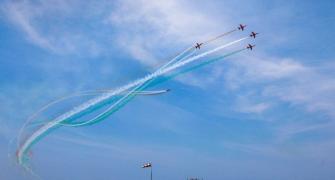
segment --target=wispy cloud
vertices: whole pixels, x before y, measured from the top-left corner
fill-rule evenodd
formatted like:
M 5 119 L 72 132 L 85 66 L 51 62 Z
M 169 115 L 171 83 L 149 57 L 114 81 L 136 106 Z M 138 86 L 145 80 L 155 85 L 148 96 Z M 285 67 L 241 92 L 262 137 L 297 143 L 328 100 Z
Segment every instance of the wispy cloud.
M 304 158 L 317 160 L 321 160 L 325 158 L 331 161 L 334 161 L 334 158 L 328 159 L 331 155 L 333 150 L 335 149 L 335 143 L 332 139 L 331 141 L 313 142 L 301 142 L 294 144 L 289 144 L 281 142 L 265 143 L 249 143 L 227 142 L 223 142 L 221 145 L 225 148 L 231 149 L 235 151 L 238 151 L 253 155 L 271 158 L 279 158 L 277 157 L 288 159 L 297 158 L 299 159 Z
M 3 3 L 2 10 L 5 11 L 9 19 L 18 26 L 26 33 L 30 41 L 39 46 L 53 51 L 55 50 L 53 46 L 50 44 L 49 40 L 42 36 L 35 28 L 32 24 L 31 20 L 35 15 L 34 13 L 36 9 L 32 8 L 30 4 L 26 1 L 21 1 L 23 2 L 8 3 L 4 4 Z
M 72 1 L 52 0 L 38 2 L 30 1 L 10 1 L 1 3 L 1 10 L 12 24 L 19 28 L 20 31 L 24 33 L 28 41 L 37 46 L 50 52 L 58 54 L 79 54 L 83 53 L 86 55 L 90 55 L 94 56 L 99 54 L 102 50 L 102 47 L 94 39 L 90 37 L 88 33 L 83 33 L 76 31 L 75 24 L 73 24 L 71 28 L 63 21 L 68 21 L 73 18 L 71 13 L 75 8 L 77 4 Z
M 333 117 L 335 117 L 335 103 L 334 98 L 335 82 L 330 74 L 320 70 L 318 67 L 314 68 L 303 64 L 299 60 L 283 58 L 284 59 L 265 56 L 260 56 L 250 57 L 248 56 L 232 61 L 232 65 L 228 70 L 224 71 L 226 82 L 227 87 L 234 91 L 249 86 L 257 88 L 251 91 L 259 91 L 258 96 L 262 101 L 267 100 L 276 100 L 279 102 L 287 102 L 293 105 L 305 107 L 306 110 L 310 112 L 324 112 Z
M 286 141 L 289 140 L 294 137 L 305 133 L 316 132 L 321 132 L 326 133 L 330 131 L 335 127 L 335 123 L 333 122 L 315 122 L 309 123 L 303 122 L 297 123 L 299 122 L 291 122 L 291 123 L 284 125 L 278 126 L 280 127 L 275 128 L 275 138 L 277 142 L 281 143 Z
M 268 109 L 271 108 L 271 104 L 267 102 L 254 102 L 250 99 L 254 99 L 250 97 L 254 96 L 253 95 L 249 93 L 246 95 L 241 95 L 236 99 L 236 103 L 235 107 L 236 111 L 244 113 L 254 113 L 258 114 L 262 113 Z
M 122 32 L 119 36 L 119 41 L 126 51 L 130 52 L 134 57 L 146 65 L 153 66 L 162 58 L 166 58 L 166 53 L 162 53 L 162 50 L 168 51 L 172 49 L 184 48 L 192 44 L 197 40 L 202 40 L 210 34 L 214 32 L 207 29 L 219 29 L 217 23 L 210 17 L 206 14 L 192 9 L 188 2 L 174 1 L 149 1 L 139 0 L 131 1 L 127 0 L 125 1 L 121 1 L 112 13 L 106 20 L 106 22 L 111 24 Z

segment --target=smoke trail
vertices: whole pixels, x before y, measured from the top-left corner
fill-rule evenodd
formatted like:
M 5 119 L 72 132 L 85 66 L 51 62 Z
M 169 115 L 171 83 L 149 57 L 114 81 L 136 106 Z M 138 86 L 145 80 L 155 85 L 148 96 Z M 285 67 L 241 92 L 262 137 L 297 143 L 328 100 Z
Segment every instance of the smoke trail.
M 164 65 L 157 70 L 161 70 L 165 68 L 171 64 L 175 63 L 176 62 L 181 61 L 185 59 L 191 55 L 188 55 L 182 58 L 183 59 L 178 59 L 187 53 L 191 50 L 195 48 L 193 47 L 194 46 L 190 47 L 185 50 L 174 58 Z M 194 52 L 190 53 L 193 54 L 193 53 Z
M 191 50 L 196 48 L 193 46 L 191 46 L 175 56 L 175 58 L 174 58 L 170 61 L 161 67 L 159 70 L 164 68 L 168 66 L 173 63 L 181 61 L 185 59 L 186 59 L 192 55 L 193 55 L 194 51 L 190 54 L 183 58 L 179 60 L 180 56 L 181 57 L 190 51 Z M 28 124 L 30 124 L 33 119 L 39 114 L 50 106 L 47 105 L 43 108 L 42 108 L 27 119 L 22 127 L 19 132 L 18 139 L 17 143 L 21 142 L 20 138 L 22 134 L 23 131 Z M 230 34 L 236 31 L 237 29 L 227 32 L 222 34 L 216 37 L 206 41 L 202 44 L 207 44 L 220 38 Z M 62 101 L 61 99 L 58 101 Z M 52 105 L 53 103 L 49 104 Z M 20 144 L 16 145 L 19 146 L 19 145 Z
M 95 105 L 95 104 L 111 97 L 135 86 L 141 85 L 142 84 L 147 81 L 171 71 L 185 65 L 195 61 L 203 57 L 207 56 L 223 49 L 234 44 L 235 44 L 248 38 L 249 37 L 245 37 L 227 44 L 206 52 L 183 61 L 174 64 L 164 69 L 161 69 L 153 73 L 148 75 L 145 77 L 118 89 L 117 90 L 113 92 L 100 97 L 92 100 L 88 102 L 88 103 L 73 109 L 74 110 L 64 114 L 55 120 L 61 121 L 68 118 L 79 111 L 81 111 L 91 106 Z
M 180 67 L 184 66 L 197 60 L 201 58 L 209 55 L 219 51 L 225 48 L 235 44 L 244 40 L 248 39 L 250 37 L 245 37 L 234 41 L 218 47 L 212 50 L 210 50 L 201 54 L 198 55 L 190 58 L 186 60 L 175 64 L 163 70 L 162 71 L 160 74 L 164 74 Z
M 45 134 L 43 135 L 42 133 L 38 135 L 39 134 L 34 133 L 23 145 L 19 149 L 17 154 L 18 158 L 19 164 L 23 164 L 25 159 L 24 155 L 34 143 L 43 136 L 45 136 L 51 129 L 52 128 L 56 128 L 62 123 L 56 123 L 50 122 L 45 124 L 47 125 L 43 127 L 38 130 L 43 130 Z M 124 100 L 128 98 L 130 94 L 140 94 L 136 92 L 140 92 L 142 91 L 140 90 L 144 88 L 139 89 L 140 88 L 136 87 L 125 95 L 125 96 L 115 103 L 113 107 L 114 107 Z M 173 63 L 172 62 L 177 60 L 190 50 L 190 48 L 187 49 L 178 55 L 167 64 L 169 64 Z M 59 101 L 57 101 L 48 105 L 38 112 L 39 113 L 50 106 L 51 105 L 58 102 Z M 123 88 L 126 90 L 119 90 L 119 93 L 117 94 L 121 94 L 129 88 Z M 85 115 L 85 112 L 79 115 L 80 118 L 80 115 Z M 95 108 L 94 108 L 90 110 L 92 111 L 97 109 Z M 142 84 L 137 85 L 140 87 L 141 85 Z M 35 115 L 30 119 L 34 118 Z M 144 80 L 143 83 L 146 83 Z M 114 91 L 110 91 L 109 93 L 112 92 Z M 59 100 L 60 101 L 64 99 Z M 23 130 L 23 129 L 24 128 L 20 129 Z M 148 94 L 150 93 L 145 93 Z M 30 143 L 29 141 L 30 138 Z
M 153 80 L 152 78 L 151 80 L 139 85 L 116 102 L 111 105 L 107 110 L 88 121 L 77 123 L 71 123 L 70 126 L 81 126 L 93 124 L 103 119 L 103 117 L 106 117 L 116 111 L 129 102 L 132 98 L 136 96 L 137 95 L 133 92 L 139 90 L 140 91 L 148 86 Z
M 99 122 L 103 120 L 115 112 L 128 103 L 132 99 L 137 95 L 133 93 L 129 93 L 121 99 L 119 100 L 108 108 L 108 109 L 91 119 L 92 120 L 76 123 L 71 123 L 65 124 L 65 125 L 75 127 L 91 125 Z M 154 79 L 152 79 L 142 85 L 137 87 L 137 88 L 141 88 L 139 90 L 145 89 L 145 88 L 149 86 Z M 61 124 L 64 125 L 63 123 Z
M 190 53 L 188 55 L 184 56 L 186 54 L 191 50 L 195 48 L 192 47 L 190 47 L 185 50 L 177 55 L 177 56 L 167 63 L 158 69 L 159 70 L 163 69 L 173 63 L 185 60 L 186 59 L 193 55 L 195 51 L 194 50 Z M 81 93 L 83 94 L 77 94 L 72 96 L 64 97 L 60 99 L 50 103 L 34 114 L 32 118 L 36 117 L 36 115 L 40 114 L 42 111 L 48 108 L 52 105 L 56 103 L 58 103 L 66 99 L 79 96 L 94 95 L 99 94 L 97 93 L 102 93 L 103 91 L 94 92 L 94 91 L 91 92 L 89 91 L 85 92 Z M 146 92 L 142 91 L 132 91 L 134 92 L 129 92 L 122 98 L 125 98 L 131 94 L 134 93 L 137 95 L 152 95 L 161 94 L 167 92 L 167 91 L 162 92 L 162 91 L 157 92 L 149 91 Z M 112 90 L 106 90 L 105 93 L 112 92 Z M 124 99 L 121 98 L 116 104 Z M 64 123 L 63 123 L 59 123 L 63 125 L 69 125 Z M 123 93 L 121 92 L 119 95 L 120 95 Z M 41 124 L 40 122 L 39 124 Z M 182 57 L 183 56 L 185 57 Z
M 71 97 L 64 97 L 60 99 L 50 103 L 46 105 L 27 119 L 22 127 L 19 132 L 19 134 L 17 137 L 17 147 L 20 147 L 21 138 L 23 133 L 23 130 L 29 125 L 27 124 L 31 124 L 31 121 L 38 115 L 47 109 L 51 106 L 64 100 Z M 161 69 L 162 69 L 175 62 L 177 62 L 189 57 L 189 55 L 185 56 L 190 50 L 194 49 L 193 45 L 192 47 L 186 48 L 185 50 L 178 54 L 171 60 L 160 68 Z M 120 94 L 122 94 L 123 91 L 119 89 L 119 93 L 115 93 L 115 95 Z M 111 91 L 107 92 L 106 90 L 106 94 L 111 93 L 113 93 L 112 89 Z M 127 91 L 126 87 L 124 91 Z M 130 89 L 131 87 L 127 88 Z M 45 124 L 44 122 L 43 124 Z M 192 53 L 193 55 L 193 52 Z M 186 57 L 183 57 L 184 56 Z
M 249 37 L 245 37 L 245 38 L 240 39 L 219 47 L 210 51 L 208 51 L 204 53 L 197 56 L 195 56 L 184 61 L 182 61 L 171 66 L 170 67 L 162 70 L 164 73 L 164 71 L 168 72 L 166 69 L 171 69 L 170 71 L 179 67 L 183 66 L 196 60 L 218 51 L 228 46 L 246 39 Z M 117 103 L 120 103 L 124 100 L 122 99 L 119 100 L 104 112 L 99 115 L 96 117 L 88 121 L 81 123 L 73 124 L 69 126 L 79 126 L 90 125 L 101 119 L 100 117 L 105 116 L 105 114 L 109 114 L 110 109 L 111 110 L 119 104 Z M 123 97 L 125 98 L 131 94 L 131 92 L 125 96 Z
M 85 91 L 81 92 L 71 95 L 65 96 L 56 100 L 51 102 L 44 106 L 35 113 L 33 118 L 34 118 L 45 111 L 45 110 L 50 108 L 56 104 L 57 104 L 66 100 L 77 97 L 88 96 L 100 95 L 106 93 L 113 91 L 111 90 L 105 89 L 107 90 L 99 90 Z M 170 90 L 168 89 L 162 89 L 164 90 L 145 91 L 135 91 L 134 94 L 144 96 L 150 96 L 163 94 L 168 92 Z M 46 124 L 46 122 L 33 122 L 35 123 L 30 123 L 27 127 L 35 126 L 40 125 Z M 122 95 L 122 94 L 123 93 L 119 94 Z
M 64 97 L 60 99 L 50 103 L 41 109 L 31 117 L 29 118 L 31 119 L 35 118 L 37 115 L 52 105 L 60 102 L 66 99 L 74 97 L 89 95 L 94 95 L 105 92 L 106 93 L 112 92 L 112 90 L 102 90 L 96 92 L 92 91 L 82 92 L 82 94 L 77 94 L 70 96 Z M 194 54 L 195 50 L 194 50 L 190 53 L 187 56 L 186 54 L 191 50 L 195 48 L 191 47 L 185 50 L 177 55 L 177 56 L 170 61 L 158 69 L 160 70 L 175 62 L 183 61 L 184 60 L 188 58 Z M 160 91 L 138 91 L 130 92 L 123 97 L 123 99 L 118 100 L 119 101 L 115 103 L 111 106 L 114 107 L 119 104 L 122 100 L 126 98 L 131 94 L 133 93 L 136 95 L 156 95 L 160 94 L 165 93 L 168 91 L 166 90 L 162 90 Z M 79 125 L 81 126 L 85 124 L 89 124 L 89 122 L 82 122 L 78 123 L 59 123 L 59 124 L 67 126 L 74 126 Z M 104 105 L 108 105 L 110 103 L 106 103 L 96 108 L 90 109 L 89 110 L 89 111 L 83 113 L 80 115 L 85 115 L 95 110 L 96 110 Z M 32 125 L 38 125 L 47 124 L 44 122 L 42 123 L 35 123 Z M 118 95 L 122 95 L 122 91 L 121 93 Z M 77 118 L 81 117 L 79 115 Z
M 154 83 L 151 84 L 154 86 L 161 83 L 169 80 L 175 78 L 175 77 L 186 73 L 202 67 L 215 62 L 218 61 L 222 60 L 228 57 L 239 53 L 245 50 L 246 50 L 246 48 L 242 48 L 244 49 L 237 50 L 222 56 L 216 57 L 214 58 L 201 63 L 193 66 L 189 68 L 176 72 L 163 78 L 158 80 Z
M 45 122 L 31 123 L 31 121 L 44 111 L 54 105 L 68 99 L 81 96 L 98 95 L 98 94 L 109 93 L 113 91 L 114 90 L 102 90 L 98 91 L 88 91 L 68 96 L 63 97 L 54 101 L 49 103 L 40 109 L 27 119 L 27 120 L 23 126 L 20 130 L 18 138 L 22 136 L 22 131 L 30 124 L 32 124 L 28 126 L 34 126 L 39 125 L 46 124 Z M 191 46 L 175 56 L 174 58 L 167 63 L 158 69 L 160 70 L 174 63 L 185 60 L 186 59 L 195 54 L 195 50 L 193 46 Z M 162 92 L 162 91 L 155 92 L 153 91 L 149 91 L 145 92 L 143 91 L 141 92 L 133 92 L 139 95 L 154 95 L 161 94 L 167 92 L 167 91 Z M 190 53 L 188 52 L 193 49 L 194 50 Z M 19 143 L 20 141 L 21 140 L 16 141 Z M 19 144 L 16 145 L 19 147 Z M 188 55 L 185 54 L 189 53 Z M 121 91 L 120 96 L 122 93 Z
M 168 72 L 168 71 L 165 70 L 170 68 L 170 71 L 179 67 L 183 66 L 196 60 L 203 57 L 218 51 L 225 47 L 229 46 L 230 45 L 241 41 L 247 38 L 242 38 L 242 39 L 235 41 L 231 43 L 226 44 L 228 45 L 221 46 L 215 49 L 204 53 L 199 55 L 180 62 L 171 66 L 168 68 L 162 70 L 163 74 L 165 71 Z M 82 123 L 75 124 L 69 125 L 72 126 L 78 126 L 89 125 L 95 122 L 96 119 L 101 119 L 98 117 L 105 115 L 103 114 L 107 114 L 111 109 L 115 107 L 130 95 L 133 92 L 131 92 L 125 96 L 121 99 L 119 100 L 115 103 L 109 108 L 104 112 L 97 116 L 97 117 L 90 120 Z
M 23 144 L 18 150 L 18 158 L 19 164 L 23 164 L 25 159 L 24 155 L 30 148 L 34 144 L 40 139 L 47 134 L 52 130 L 59 127 L 61 123 L 65 121 L 78 113 L 82 112 L 91 107 L 114 96 L 131 88 L 137 86 L 137 87 L 132 90 L 136 90 L 147 87 L 150 83 L 144 84 L 159 76 L 191 63 L 203 57 L 207 56 L 223 49 L 227 47 L 242 41 L 249 37 L 245 37 L 214 49 L 203 53 L 185 60 L 175 63 L 168 67 L 159 70 L 155 72 L 133 82 L 114 91 L 88 101 L 89 102 L 85 103 L 58 117 L 54 120 L 48 123 L 33 133 Z M 129 93 L 120 100 L 106 112 L 96 118 L 97 120 L 101 120 L 117 110 L 136 95 Z M 94 120 L 89 122 L 95 122 Z
M 28 125 L 29 123 L 30 125 L 33 119 L 34 119 L 40 114 L 51 106 L 65 100 L 69 98 L 76 97 L 77 97 L 77 95 L 66 96 L 49 103 L 37 111 L 27 119 L 22 127 L 19 132 L 17 143 L 21 142 L 21 138 L 23 131 Z M 182 57 L 186 54 L 191 50 L 193 49 L 193 46 L 186 49 L 180 53 L 178 54 L 171 60 L 160 68 L 161 69 L 165 68 L 166 67 L 174 62 L 185 59 L 183 58 Z M 108 91 L 105 92 L 107 93 L 111 93 L 114 91 L 112 90 Z M 78 96 L 82 96 L 79 94 L 78 94 Z M 123 91 L 119 92 L 122 93 L 122 92 Z M 19 146 L 19 144 L 16 145 Z M 181 57 L 182 59 L 180 59 Z
M 205 45 L 217 40 L 234 32 L 238 30 L 239 29 L 235 29 L 233 30 L 232 30 L 228 32 L 218 35 L 218 36 L 208 40 L 202 43 Z
M 186 73 L 204 66 L 223 59 L 227 57 L 241 52 L 245 50 L 245 48 L 238 50 L 231 53 L 208 60 L 199 64 L 186 69 L 179 72 L 174 73 L 171 75 L 170 75 L 163 79 L 154 81 L 154 83 L 148 83 L 148 87 L 151 87 L 166 81 L 171 79 L 179 75 Z M 97 123 L 101 121 L 109 115 L 116 111 L 118 109 L 112 109 L 118 105 L 114 105 L 112 106 L 102 113 L 98 115 L 94 118 L 88 121 L 77 123 L 61 124 L 63 125 L 75 127 L 91 125 Z M 135 96 L 136 96 L 136 94 L 132 94 Z M 126 103 L 129 102 L 128 100 Z M 118 110 L 120 108 L 119 106 Z

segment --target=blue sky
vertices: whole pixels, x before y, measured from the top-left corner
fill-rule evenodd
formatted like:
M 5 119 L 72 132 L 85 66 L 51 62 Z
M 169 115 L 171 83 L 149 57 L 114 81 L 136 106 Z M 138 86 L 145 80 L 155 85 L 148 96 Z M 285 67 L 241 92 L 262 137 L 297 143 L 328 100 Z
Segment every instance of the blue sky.
M 7 157 L 7 147 L 27 118 L 45 104 L 59 97 L 85 90 L 115 88 L 150 73 L 183 49 L 197 42 L 234 28 L 240 23 L 248 24 L 247 31 L 255 30 L 261 33 L 256 42 L 256 51 L 242 53 L 156 86 L 152 89 L 172 89 L 169 93 L 160 96 L 138 97 L 118 112 L 97 125 L 79 128 L 64 127 L 55 131 L 33 147 L 32 168 L 43 179 L 148 179 L 149 172 L 140 168 L 143 162 L 151 161 L 154 166 L 154 177 L 158 179 L 185 179 L 190 176 L 197 176 L 206 179 L 334 179 L 335 159 L 333 155 L 335 148 L 335 86 L 334 39 L 332 35 L 335 29 L 335 3 L 331 1 L 267 1 L 263 0 L 241 1 L 186 1 L 104 0 L 98 1 L 60 0 L 26 1 L 2 1 L 0 5 L 0 90 L 0 179 L 35 179 L 15 165 L 15 159 Z M 245 34 L 237 33 L 217 43 L 222 44 Z M 233 48 L 245 47 L 245 41 Z

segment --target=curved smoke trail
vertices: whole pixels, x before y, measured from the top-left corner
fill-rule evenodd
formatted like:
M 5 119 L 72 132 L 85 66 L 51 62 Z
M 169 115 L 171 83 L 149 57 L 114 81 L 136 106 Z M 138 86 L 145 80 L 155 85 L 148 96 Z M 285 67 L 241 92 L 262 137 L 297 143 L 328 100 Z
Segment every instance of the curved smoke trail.
M 140 91 L 144 89 L 149 86 L 156 77 L 163 75 L 176 69 L 180 68 L 197 60 L 219 51 L 227 47 L 242 41 L 249 37 L 245 37 L 214 49 L 192 57 L 185 59 L 180 60 L 179 58 L 186 53 L 192 49 L 192 48 L 187 49 L 185 52 L 173 59 L 155 72 L 133 82 L 127 85 L 117 89 L 111 92 L 108 92 L 96 98 L 89 100 L 88 102 L 74 108 L 70 111 L 59 116 L 55 119 L 47 123 L 36 131 L 19 147 L 17 155 L 18 160 L 19 164 L 24 165 L 24 163 L 27 159 L 26 154 L 32 146 L 39 140 L 50 132 L 50 131 L 59 127 L 63 124 L 69 123 L 77 118 L 72 118 L 77 115 L 84 114 L 90 111 L 95 109 L 94 107 L 98 105 L 103 105 L 116 95 L 131 89 L 128 93 L 118 100 L 110 107 L 104 112 L 100 114 L 91 120 L 87 121 L 83 123 L 79 123 L 80 125 L 91 124 L 102 120 L 107 117 L 112 113 L 116 111 L 136 96 L 136 91 Z
M 78 93 L 62 97 L 47 104 L 40 109 L 29 118 L 35 119 L 33 118 L 35 118 L 46 110 L 50 108 L 55 105 L 70 99 L 78 97 L 89 96 L 99 95 L 110 92 L 113 90 L 105 89 L 103 89 L 101 90 L 83 91 Z M 163 94 L 168 92 L 170 90 L 168 89 L 162 89 L 164 90 L 145 91 L 135 91 L 134 94 L 144 96 L 150 96 Z M 29 123 L 28 127 L 33 126 L 42 125 L 47 123 L 43 122 L 35 122 L 30 124 Z M 122 94 L 122 93 L 119 95 L 123 95 L 126 93 Z
M 161 69 L 162 73 L 163 74 L 173 70 L 186 65 L 194 61 L 213 53 L 218 51 L 222 49 L 235 43 L 239 42 L 248 38 L 249 37 L 245 37 L 245 38 L 240 39 L 227 44 L 214 49 L 201 54 L 190 58 L 180 62 L 172 65 L 162 70 Z M 112 108 L 118 107 L 120 103 L 125 103 L 130 101 L 123 101 L 129 98 L 129 96 L 131 96 L 130 98 L 134 97 L 136 95 L 133 95 L 131 91 L 129 93 L 119 100 L 106 110 L 102 113 L 98 115 L 94 118 L 88 121 L 87 121 L 80 123 L 71 124 L 70 126 L 78 126 L 91 125 L 102 120 L 110 114 L 116 111 L 110 111 L 114 109 Z M 159 69 L 158 71 L 155 72 L 159 72 Z M 149 82 L 151 80 L 150 78 Z

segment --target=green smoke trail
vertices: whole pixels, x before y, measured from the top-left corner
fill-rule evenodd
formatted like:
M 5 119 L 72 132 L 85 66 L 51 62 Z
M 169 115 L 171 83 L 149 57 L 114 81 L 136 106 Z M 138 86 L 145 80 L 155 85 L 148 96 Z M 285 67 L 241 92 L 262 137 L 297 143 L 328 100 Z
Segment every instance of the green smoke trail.
M 114 106 L 110 107 L 109 109 L 90 120 L 82 122 L 75 122 L 67 121 L 64 123 L 60 123 L 61 125 L 77 127 L 86 126 L 90 125 L 95 124 L 105 119 L 112 114 L 120 109 L 128 103 L 136 96 L 138 95 L 137 93 L 133 92 L 129 94 L 123 97 L 125 98 L 121 100 L 121 101 Z M 141 91 L 147 88 L 153 80 L 149 80 L 149 81 L 135 88 L 134 90 L 139 91 Z M 92 112 L 91 110 L 90 112 Z
M 154 86 L 161 83 L 169 80 L 175 78 L 175 77 L 186 73 L 210 64 L 215 62 L 218 61 L 222 60 L 228 57 L 239 53 L 247 49 L 244 48 L 236 51 L 234 51 L 225 55 L 210 59 L 206 61 L 186 69 L 178 71 L 167 76 L 163 77 L 159 79 L 156 79 L 158 80 L 151 85 Z
M 107 102 L 114 98 L 113 95 L 107 95 L 108 96 L 103 96 L 88 102 L 84 106 L 77 107 L 70 111 L 61 115 L 54 120 L 46 124 L 31 135 L 18 149 L 18 160 L 19 164 L 23 165 L 27 156 L 26 155 L 30 148 L 43 137 L 52 132 L 50 131 L 65 125 L 59 123 L 64 123 L 74 124 L 76 120 L 83 116 L 83 114 L 93 112 L 96 108 L 101 107 L 107 104 Z M 176 69 L 184 66 L 199 59 L 214 53 L 215 52 L 244 40 L 249 37 L 245 37 L 229 43 L 185 60 L 179 62 L 148 75 L 145 77 L 137 80 L 123 87 L 115 92 L 121 92 L 128 89 L 125 87 L 135 87 L 132 91 L 139 91 L 157 84 L 158 83 L 153 83 L 157 77 Z M 110 115 L 118 110 L 134 98 L 137 95 L 133 93 L 130 93 L 115 101 L 118 103 L 115 103 L 106 111 L 94 118 L 81 124 L 75 123 L 79 126 L 86 125 L 91 125 L 101 121 L 108 117 Z M 179 75 L 177 74 L 171 74 L 174 75 Z
M 25 169 L 29 170 L 27 163 L 29 159 L 28 152 L 32 146 L 38 142 L 41 139 L 46 136 L 54 130 L 62 126 L 68 126 L 66 125 L 74 126 L 78 126 L 89 125 L 94 124 L 101 121 L 105 119 L 110 115 L 117 111 L 133 99 L 137 95 L 136 91 L 141 91 L 145 89 L 154 79 L 152 79 L 138 86 L 133 89 L 134 93 L 130 93 L 130 94 L 125 96 L 123 100 L 111 109 L 99 115 L 95 118 L 88 121 L 82 122 L 74 122 L 78 119 L 108 105 L 112 104 L 122 98 L 118 96 L 114 96 L 98 103 L 93 106 L 88 108 L 84 111 L 82 111 L 66 119 L 60 123 L 55 124 L 55 125 L 48 129 L 42 134 L 37 137 L 29 144 L 27 146 L 22 152 L 22 156 L 18 156 L 18 163 L 22 165 Z M 193 47 L 187 49 L 179 54 L 160 69 L 167 67 L 175 62 L 182 61 L 186 57 L 190 57 L 188 56 Z M 35 117 L 40 113 L 44 111 L 48 107 L 43 108 L 31 117 L 28 120 L 21 130 L 19 138 L 25 126 Z M 49 123 L 44 123 L 47 124 Z M 20 145 L 19 148 L 20 150 Z
M 107 105 L 109 105 L 115 102 L 116 101 L 109 101 L 107 100 L 98 104 L 97 105 L 90 108 L 80 113 L 75 116 L 70 118 L 59 124 L 67 126 L 78 127 L 90 125 L 97 123 L 103 120 L 109 116 L 110 115 L 117 111 L 133 99 L 139 93 L 136 93 L 144 90 L 149 87 L 150 87 L 150 84 L 157 78 L 153 78 L 142 85 L 140 85 L 132 90 L 130 90 L 134 92 L 128 95 L 124 96 L 122 101 L 117 103 L 117 105 L 111 108 L 92 119 L 87 121 L 77 122 L 73 122 L 74 120 L 91 113 Z M 195 50 L 191 52 L 189 51 L 195 48 L 192 47 L 187 49 L 166 64 L 159 68 L 159 70 L 163 69 L 170 66 L 170 65 L 184 60 L 188 58 L 194 54 Z
M 97 91 L 88 91 L 81 93 L 63 97 L 51 102 L 44 106 L 31 116 L 27 119 L 27 123 L 26 124 L 30 123 L 30 125 L 28 126 L 34 125 L 32 126 L 47 124 L 44 122 L 29 123 L 32 120 L 47 109 L 54 105 L 71 98 L 76 97 L 90 95 L 97 95 L 110 92 L 113 90 L 104 90 L 104 93 L 102 90 L 100 93 Z M 76 120 L 97 110 L 113 103 L 119 99 L 117 98 L 121 98 L 121 93 L 120 95 L 116 95 L 106 100 L 96 104 L 96 106 L 88 108 L 87 110 L 80 113 L 78 113 L 70 118 L 69 118 L 62 124 L 67 124 Z M 193 46 L 188 48 L 187 48 L 174 57 L 174 58 L 167 63 L 162 66 L 159 70 L 170 66 L 170 65 L 186 59 L 193 55 L 195 51 Z M 142 93 L 139 91 L 134 92 L 140 95 Z M 24 127 L 20 130 L 22 131 L 26 125 L 24 125 Z M 193 50 L 192 52 L 190 51 Z
M 247 39 L 246 37 L 245 37 L 227 44 L 228 45 L 225 45 L 215 49 L 202 54 L 203 55 L 200 55 L 193 57 L 181 62 L 178 64 L 179 63 L 174 64 L 169 67 L 166 67 L 172 69 L 185 65 L 185 64 L 190 62 L 192 60 L 188 60 L 190 59 L 194 60 L 195 59 L 200 58 L 204 56 L 205 53 L 206 55 L 216 51 L 221 48 L 241 41 Z M 85 123 L 83 123 L 83 125 L 88 125 L 92 123 L 90 122 L 95 122 L 95 120 L 90 120 Z M 104 114 L 111 114 L 107 112 L 101 114 L 101 116 L 103 120 L 105 118 Z M 232 52 L 234 53 L 230 53 L 227 55 L 231 55 L 236 53 L 238 52 Z M 81 126 L 82 124 L 76 124 L 78 125 L 73 125 L 76 126 Z M 101 121 L 99 116 L 97 122 Z M 116 105 L 116 108 L 117 109 L 120 109 L 118 108 L 117 107 Z M 109 109 L 112 111 L 115 111 L 111 109 Z M 239 52 L 240 50 L 237 51 Z M 214 59 L 213 62 L 215 61 Z M 189 61 L 187 62 L 184 61 Z M 166 70 L 165 68 L 164 70 Z M 121 104 L 123 104 L 122 102 Z
M 178 76 L 202 67 L 223 59 L 230 56 L 237 54 L 245 50 L 245 48 L 238 50 L 225 55 L 221 56 L 211 59 L 205 61 L 192 67 L 181 70 L 170 75 L 162 78 L 159 78 L 151 80 L 145 84 L 141 86 L 136 90 L 143 90 L 147 88 L 153 87 L 164 82 L 174 78 Z M 69 122 L 65 124 L 61 123 L 64 125 L 74 126 L 76 127 L 87 126 L 95 124 L 102 121 L 121 108 L 133 99 L 137 94 L 133 93 L 132 93 L 120 104 L 109 110 L 97 116 L 96 118 L 89 120 L 89 122 L 81 122 L 77 123 Z

